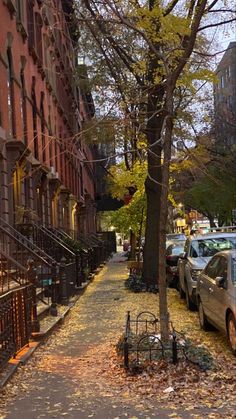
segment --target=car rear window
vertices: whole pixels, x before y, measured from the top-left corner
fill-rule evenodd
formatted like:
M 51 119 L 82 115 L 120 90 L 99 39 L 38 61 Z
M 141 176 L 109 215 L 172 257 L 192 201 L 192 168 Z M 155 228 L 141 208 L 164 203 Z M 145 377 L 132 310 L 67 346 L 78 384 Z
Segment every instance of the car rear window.
M 215 254 L 220 251 L 234 249 L 236 248 L 236 236 L 234 237 L 224 237 L 207 239 L 195 240 L 192 241 L 192 249 L 193 257 L 211 257 Z
M 186 238 L 187 237 L 183 234 L 167 234 L 166 238 L 168 239 L 166 240 L 185 240 Z
M 181 253 L 183 253 L 184 249 L 184 245 L 179 245 L 181 246 L 174 246 L 172 252 L 173 254 L 177 255 Z

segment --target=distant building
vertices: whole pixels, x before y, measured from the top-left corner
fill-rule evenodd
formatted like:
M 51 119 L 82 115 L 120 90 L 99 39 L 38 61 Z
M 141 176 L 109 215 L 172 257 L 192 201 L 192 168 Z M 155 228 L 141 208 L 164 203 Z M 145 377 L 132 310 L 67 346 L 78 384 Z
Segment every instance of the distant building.
M 0 3 L 0 209 L 0 215 L 12 224 L 19 223 L 35 216 L 43 225 L 58 227 L 67 230 L 78 230 L 84 233 L 95 231 L 95 179 L 92 148 L 85 144 L 82 133 L 83 122 L 93 117 L 94 111 L 91 95 L 85 94 L 79 88 L 75 78 L 75 72 L 77 65 L 74 46 L 78 41 L 77 29 L 73 22 L 72 0 L 3 0 Z
M 214 86 L 214 98 L 215 120 L 215 127 L 216 145 L 224 147 L 236 145 L 236 42 L 231 42 L 223 56 L 216 70 L 216 76 L 218 81 Z

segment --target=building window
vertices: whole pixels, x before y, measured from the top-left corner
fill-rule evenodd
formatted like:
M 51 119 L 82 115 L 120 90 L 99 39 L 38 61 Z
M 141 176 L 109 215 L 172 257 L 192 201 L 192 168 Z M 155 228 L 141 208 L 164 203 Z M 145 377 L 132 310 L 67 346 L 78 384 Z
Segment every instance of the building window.
M 44 163 L 46 160 L 46 149 L 45 132 L 45 122 L 44 105 L 44 96 L 45 98 L 44 92 L 41 92 L 40 108 L 41 120 L 41 133 L 42 151 L 42 158 Z
M 8 48 L 7 51 L 7 58 L 8 62 L 7 73 L 7 84 L 8 94 L 7 98 L 8 102 L 8 109 L 9 129 L 9 135 L 15 137 L 16 133 L 15 124 L 15 113 L 14 92 L 14 83 L 13 70 L 13 66 L 12 53 L 10 48 Z
M 23 38 L 26 39 L 27 35 L 26 26 L 26 17 L 25 0 L 16 0 L 16 4 L 17 10 L 16 14 L 17 28 L 20 33 L 21 33 Z
M 34 8 L 33 10 L 34 4 L 32 0 L 27 0 L 27 20 L 28 38 L 29 48 L 31 51 L 35 49 L 35 31 L 34 12 Z
M 36 46 L 36 50 L 38 58 L 40 62 L 41 65 L 43 61 L 43 57 L 42 38 L 42 19 L 39 13 L 35 13 L 35 24 Z
M 26 96 L 25 81 L 24 72 L 25 71 L 21 70 L 20 79 L 21 77 L 21 92 L 20 103 L 21 117 L 23 125 L 23 136 L 24 142 L 27 146 L 28 142 L 27 123 L 27 113 Z
M 37 107 L 35 89 L 35 85 L 36 81 L 34 76 L 32 79 L 32 95 L 31 93 L 32 101 L 32 108 L 33 126 L 33 136 L 34 152 L 34 156 L 37 160 L 39 156 L 38 147 L 38 141 L 37 122 Z

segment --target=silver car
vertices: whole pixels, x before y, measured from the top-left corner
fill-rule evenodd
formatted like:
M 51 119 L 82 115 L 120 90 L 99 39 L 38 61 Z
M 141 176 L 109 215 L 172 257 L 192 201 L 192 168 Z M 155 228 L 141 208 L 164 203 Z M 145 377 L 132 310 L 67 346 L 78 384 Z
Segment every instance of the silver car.
M 207 265 L 198 278 L 197 283 L 197 301 L 199 313 L 199 318 L 201 329 L 208 330 L 210 325 L 212 325 L 226 333 L 228 335 L 230 346 L 235 356 L 236 354 L 236 250 L 232 250 L 230 251 L 223 251 L 216 254 Z
M 212 257 L 218 252 L 223 250 L 234 249 L 236 248 L 236 233 L 228 232 L 218 232 L 216 233 L 212 233 L 190 236 L 185 243 L 184 252 L 179 258 L 178 262 L 179 284 L 179 290 L 181 298 L 186 297 L 186 302 L 187 306 L 190 310 L 194 310 L 197 304 L 196 297 L 196 288 L 198 276 Z

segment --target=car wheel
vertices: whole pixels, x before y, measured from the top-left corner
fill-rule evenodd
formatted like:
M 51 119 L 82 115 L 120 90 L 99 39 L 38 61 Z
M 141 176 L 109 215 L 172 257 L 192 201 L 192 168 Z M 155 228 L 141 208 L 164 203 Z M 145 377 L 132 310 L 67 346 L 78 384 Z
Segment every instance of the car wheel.
M 186 290 L 185 294 L 186 298 L 186 304 L 188 309 L 192 311 L 194 311 L 196 308 L 195 304 L 192 301 L 189 295 L 188 288 L 187 289 L 187 284 L 185 284 L 185 288 Z
M 228 317 L 227 324 L 227 328 L 229 341 L 231 349 L 234 355 L 236 355 L 236 323 L 234 315 L 231 312 Z
M 206 316 L 205 315 L 203 307 L 201 300 L 200 299 L 198 306 L 199 321 L 201 329 L 206 330 L 204 331 L 210 330 L 211 327 L 208 321 Z

